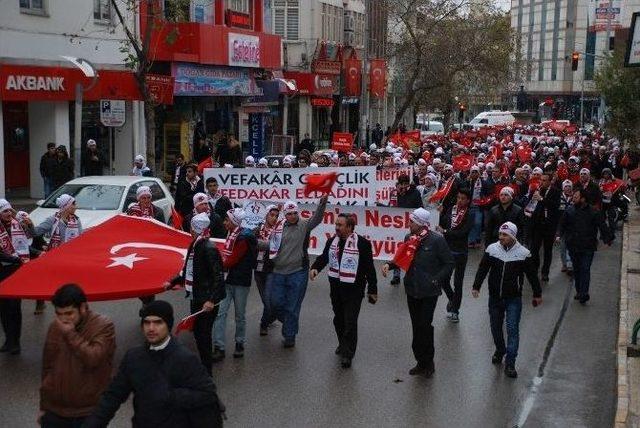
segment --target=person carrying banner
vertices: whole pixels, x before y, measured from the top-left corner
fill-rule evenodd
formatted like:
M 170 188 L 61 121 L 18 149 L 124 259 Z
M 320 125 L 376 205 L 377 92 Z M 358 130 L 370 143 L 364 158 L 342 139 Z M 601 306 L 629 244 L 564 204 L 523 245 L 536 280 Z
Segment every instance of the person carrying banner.
M 128 350 L 124 356 L 115 377 L 102 395 L 98 404 L 90 416 L 84 421 L 83 428 L 106 428 L 119 408 L 133 392 L 133 414 L 132 423 L 134 427 L 174 428 L 183 427 L 197 427 L 218 428 L 223 426 L 222 417 L 224 409 L 216 393 L 216 387 L 211 377 L 198 362 L 195 355 L 170 334 L 174 320 L 172 307 L 168 302 L 157 300 L 146 306 L 141 314 L 141 327 L 145 340 L 145 344 Z
M 499 241 L 491 244 L 486 249 L 475 276 L 472 293 L 474 298 L 478 298 L 482 284 L 488 274 L 489 300 L 489 310 L 491 331 L 496 349 L 492 357 L 492 364 L 501 364 L 506 353 L 505 364 L 505 374 L 511 378 L 517 378 L 515 363 L 519 346 L 519 326 L 522 307 L 522 283 L 521 278 L 525 273 L 533 291 L 533 306 L 536 307 L 542 303 L 541 287 L 530 251 L 517 241 L 518 227 L 513 222 L 506 222 L 499 227 Z M 505 346 L 503 332 L 503 326 L 506 322 L 507 342 Z
M 316 258 L 309 272 L 310 279 L 314 281 L 318 274 L 325 266 L 329 265 L 328 275 L 330 286 L 330 296 L 334 314 L 333 323 L 338 339 L 338 346 L 335 353 L 341 357 L 341 364 L 343 368 L 349 368 L 356 350 L 357 340 L 358 317 L 367 284 L 367 294 L 369 303 L 373 304 L 377 303 L 377 280 L 373 258 L 372 246 L 369 240 L 355 233 L 356 218 L 352 215 L 341 213 L 336 218 L 336 233 L 332 238 L 328 239 L 322 254 Z
M 218 305 L 225 297 L 224 275 L 221 255 L 215 246 L 209 239 L 208 229 L 209 225 L 209 216 L 205 213 L 201 213 L 191 218 L 191 234 L 193 239 L 188 248 L 183 268 L 177 276 L 164 284 L 164 288 L 168 290 L 179 284 L 183 285 L 190 300 L 190 309 L 192 314 L 204 310 L 202 314 L 198 315 L 194 324 L 193 333 L 202 363 L 209 374 L 212 374 L 212 331 L 214 322 L 218 309 Z M 150 304 L 145 306 L 143 310 L 149 306 Z
M 44 428 L 71 427 L 79 427 L 91 413 L 111 380 L 113 359 L 116 347 L 114 324 L 109 319 L 90 310 L 87 303 L 87 298 L 82 288 L 75 284 L 65 284 L 57 290 L 52 299 L 56 317 L 49 327 L 45 341 L 42 362 L 42 378 L 40 390 L 40 414 L 37 422 Z
M 219 362 L 225 357 L 225 338 L 226 318 L 231 304 L 233 301 L 235 316 L 235 347 L 234 358 L 242 358 L 244 354 L 244 347 L 246 339 L 246 321 L 245 317 L 247 301 L 251 285 L 252 271 L 256 262 L 257 242 L 255 236 L 251 230 L 241 226 L 246 214 L 240 207 L 228 211 L 224 220 L 224 225 L 228 233 L 222 252 L 223 266 L 226 273 L 225 285 L 226 297 L 221 302 L 214 325 L 214 347 L 213 362 Z
M 421 207 L 410 213 L 409 232 L 404 243 L 399 247 L 393 261 L 382 265 L 382 273 L 385 278 L 391 269 L 401 266 L 406 272 L 404 282 L 413 333 L 412 348 L 417 364 L 409 371 L 409 375 L 422 375 L 426 377 L 431 377 L 435 371 L 434 360 L 434 338 L 433 317 L 439 295 L 442 294 L 441 286 L 451 273 L 454 267 L 454 259 L 444 237 L 440 234 L 429 230 L 429 212 Z
M 447 305 L 447 317 L 451 322 L 455 323 L 459 322 L 459 312 L 461 307 L 463 283 L 468 257 L 468 240 L 470 232 L 473 226 L 473 219 L 470 208 L 471 197 L 472 193 L 468 188 L 461 188 L 458 192 L 457 204 L 440 214 L 439 226 L 435 229 L 443 235 L 451 251 L 455 264 L 454 269 L 452 272 L 454 280 L 454 288 L 451 287 L 451 275 L 442 283 L 442 287 L 449 301 Z
M 275 320 L 270 305 L 270 290 L 266 287 L 268 274 L 265 270 L 265 262 L 268 258 L 269 248 L 269 239 L 278 221 L 280 210 L 277 205 L 269 205 L 266 210 L 265 220 L 254 232 L 257 238 L 258 249 L 256 266 L 254 272 L 254 277 L 263 305 L 263 311 L 260 323 L 260 335 L 264 336 L 268 335 L 268 328 Z
M 149 186 L 139 186 L 136 191 L 136 196 L 137 202 L 128 207 L 127 211 L 127 215 L 136 217 L 151 218 L 156 220 L 162 223 L 166 223 L 164 213 L 161 209 L 155 206 L 152 202 L 152 193 Z
M 270 237 L 268 266 L 270 273 L 267 280 L 267 286 L 271 291 L 271 303 L 274 314 L 283 324 L 282 328 L 283 344 L 285 348 L 291 348 L 295 346 L 295 339 L 299 329 L 298 323 L 300 311 L 308 283 L 309 260 L 308 255 L 309 238 L 311 231 L 321 223 L 326 207 L 328 199 L 328 193 L 320 198 L 317 209 L 310 219 L 301 219 L 297 203 L 292 201 L 285 202 L 283 209 L 286 218 L 278 222 Z

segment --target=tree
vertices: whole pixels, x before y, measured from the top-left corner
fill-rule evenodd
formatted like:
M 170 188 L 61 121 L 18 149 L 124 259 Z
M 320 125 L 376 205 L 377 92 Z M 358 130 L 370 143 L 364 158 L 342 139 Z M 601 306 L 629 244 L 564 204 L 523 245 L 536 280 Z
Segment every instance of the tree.
M 620 49 L 616 49 L 613 54 L 607 57 L 595 74 L 596 87 L 604 98 L 608 107 L 606 127 L 609 132 L 632 147 L 637 148 L 640 141 L 640 69 L 624 67 L 624 52 Z
M 490 4 L 475 2 L 471 5 L 463 0 L 453 1 L 404 0 L 396 3 L 393 7 L 391 15 L 397 24 L 392 32 L 393 58 L 398 72 L 394 87 L 400 87 L 403 100 L 396 114 L 394 124 L 395 128 L 408 109 L 412 107 L 417 110 L 424 106 L 442 111 L 447 118 L 456 106 L 456 97 L 462 100 L 472 95 L 483 94 L 494 94 L 500 92 L 507 80 L 514 44 L 508 15 Z

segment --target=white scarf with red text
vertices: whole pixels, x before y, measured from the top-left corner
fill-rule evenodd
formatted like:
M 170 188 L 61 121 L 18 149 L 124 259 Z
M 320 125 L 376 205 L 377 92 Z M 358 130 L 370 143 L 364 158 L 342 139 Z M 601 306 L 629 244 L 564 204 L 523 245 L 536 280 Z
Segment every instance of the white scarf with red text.
M 146 218 L 154 218 L 154 207 L 152 203 L 149 207 L 143 207 L 138 203 L 134 203 L 128 210 L 127 214 L 131 216 Z
M 49 250 L 59 247 L 62 244 L 68 242 L 73 239 L 79 236 L 80 230 L 78 219 L 77 215 L 69 215 L 66 221 L 66 228 L 64 237 L 61 236 L 60 231 L 60 223 L 62 220 L 60 216 L 60 212 L 55 214 L 56 220 L 52 226 L 50 243 L 49 244 Z
M 359 261 L 358 236 L 356 233 L 351 233 L 346 239 L 342 253 L 342 258 L 339 260 L 339 238 L 336 234 L 333 239 L 329 249 L 329 267 L 328 276 L 332 278 L 338 278 L 340 282 L 349 283 L 355 283 Z
M 194 240 L 191 250 L 188 255 L 185 261 L 184 272 L 185 270 L 185 290 L 189 293 L 191 293 L 193 289 L 193 277 L 194 259 L 195 247 L 201 240 L 205 239 L 209 239 L 210 236 L 208 227 Z
M 452 207 L 451 216 L 451 225 L 450 229 L 454 229 L 455 228 L 462 223 L 463 219 L 467 212 L 467 208 L 461 209 L 459 209 L 457 204 Z
M 20 224 L 16 219 L 12 219 L 10 226 L 10 237 L 5 225 L 0 225 L 0 250 L 6 254 L 19 257 L 22 261 L 24 263 L 29 261 L 29 245 L 28 238 L 24 230 Z
M 270 240 L 269 251 L 270 259 L 274 259 L 278 254 L 281 245 L 285 221 L 284 219 L 278 222 L 275 227 L 271 234 Z

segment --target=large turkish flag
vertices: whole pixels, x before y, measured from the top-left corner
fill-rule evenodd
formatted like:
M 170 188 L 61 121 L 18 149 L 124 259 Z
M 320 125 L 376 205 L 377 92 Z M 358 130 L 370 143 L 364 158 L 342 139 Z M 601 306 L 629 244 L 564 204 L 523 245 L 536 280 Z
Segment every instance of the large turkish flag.
M 183 265 L 185 255 L 191 240 L 190 235 L 149 219 L 119 215 L 88 230 L 77 238 L 27 263 L 18 269 L 16 273 L 0 283 L 0 297 L 13 297 L 29 299 L 50 299 L 59 287 L 67 283 L 75 283 L 81 286 L 90 300 L 113 300 L 157 294 L 163 291 L 163 283 L 179 272 Z

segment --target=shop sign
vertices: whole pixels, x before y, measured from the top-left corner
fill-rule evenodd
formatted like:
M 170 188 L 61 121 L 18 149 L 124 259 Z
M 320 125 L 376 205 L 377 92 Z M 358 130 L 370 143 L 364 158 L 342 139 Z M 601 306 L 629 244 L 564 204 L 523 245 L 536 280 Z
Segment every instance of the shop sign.
M 172 74 L 175 78 L 174 95 L 177 96 L 260 96 L 264 93 L 257 85 L 250 70 L 230 67 L 212 67 L 183 63 L 172 63 Z
M 251 29 L 253 28 L 251 16 L 248 14 L 246 14 L 229 9 L 226 12 L 226 23 L 228 26 L 240 28 Z
M 322 74 L 337 75 L 341 74 L 341 61 L 321 60 L 320 59 L 312 61 L 312 71 L 316 73 Z
M 353 146 L 353 136 L 351 133 L 335 132 L 334 131 L 332 141 L 332 149 L 342 153 L 346 153 L 351 151 Z
M 173 104 L 174 79 L 172 76 L 153 74 L 146 74 L 145 78 L 149 95 L 152 101 L 158 104 Z
M 111 127 L 120 127 L 124 125 L 126 118 L 126 104 L 124 100 L 100 100 L 100 121 L 104 126 Z
M 315 107 L 333 107 L 335 103 L 333 99 L 329 98 L 315 98 L 311 99 L 311 105 Z
M 251 155 L 256 159 L 257 159 L 263 156 L 264 149 L 265 129 L 265 115 L 258 113 L 251 113 L 249 116 L 249 143 L 251 150 Z
M 228 37 L 229 65 L 243 67 L 260 67 L 260 39 L 256 36 L 232 33 L 228 33 Z

